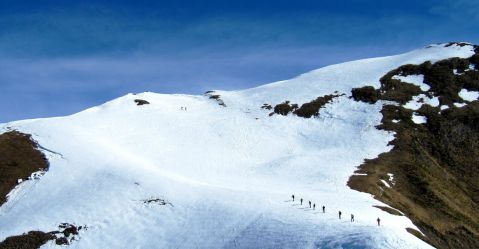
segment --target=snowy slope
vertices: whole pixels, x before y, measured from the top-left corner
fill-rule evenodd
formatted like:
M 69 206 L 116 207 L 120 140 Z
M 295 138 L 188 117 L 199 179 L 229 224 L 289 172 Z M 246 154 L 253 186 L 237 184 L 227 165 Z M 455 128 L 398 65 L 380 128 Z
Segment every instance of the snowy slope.
M 370 105 L 341 96 L 321 110 L 319 118 L 306 119 L 295 116 L 268 116 L 270 111 L 259 108 L 265 103 L 278 104 L 287 100 L 300 104 L 336 91 L 349 95 L 351 88 L 367 85 L 379 86 L 379 77 L 400 65 L 456 57 L 468 57 L 473 54 L 472 47 L 436 45 L 400 55 L 355 61 L 322 68 L 289 80 L 240 91 L 217 91 L 228 107 L 224 107 L 206 96 L 168 95 L 151 93 L 131 94 L 67 117 L 19 121 L 1 125 L 3 130 L 14 129 L 31 134 L 44 149 L 51 164 L 50 169 L 41 179 L 24 182 L 10 194 L 9 201 L 0 208 L 0 240 L 32 230 L 52 231 L 56 229 L 59 223 L 67 222 L 90 227 L 69 247 L 74 248 L 378 248 L 431 248 L 427 244 L 406 232 L 405 227 L 416 227 L 405 217 L 391 215 L 371 206 L 384 205 L 367 194 L 351 190 L 345 185 L 348 179 L 365 158 L 372 158 L 392 148 L 387 145 L 394 135 L 374 128 L 381 120 L 381 102 Z M 313 201 L 317 207 L 315 211 L 290 201 L 293 192 L 299 198 Z M 165 199 L 173 205 L 146 204 L 141 201 L 152 197 Z M 149 100 L 149 105 L 136 106 L 133 99 Z M 326 205 L 326 214 L 318 212 L 321 205 Z M 336 213 L 341 209 L 344 219 L 339 220 Z M 55 248 L 53 241 L 41 248 Z M 376 217 L 381 217 L 381 228 L 376 225 Z M 356 222 L 348 221 L 353 212 Z

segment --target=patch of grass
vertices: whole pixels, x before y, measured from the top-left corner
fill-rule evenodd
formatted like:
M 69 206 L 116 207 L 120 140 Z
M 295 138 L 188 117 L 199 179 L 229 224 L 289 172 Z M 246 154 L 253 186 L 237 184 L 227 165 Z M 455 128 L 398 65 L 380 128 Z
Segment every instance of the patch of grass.
M 380 99 L 385 100 L 394 101 L 399 103 L 404 104 L 413 99 L 411 98 L 423 92 L 420 87 L 413 84 L 401 82 L 400 80 L 394 79 L 393 80 L 391 76 L 387 75 L 387 77 L 382 77 L 380 80 L 381 85 L 380 92 Z
M 372 104 L 376 103 L 378 101 L 379 91 L 377 90 L 372 86 L 364 86 L 366 87 L 357 88 L 353 88 L 352 91 L 352 98 L 356 101 L 360 101 Z
M 311 102 L 302 104 L 301 107 L 298 108 L 293 111 L 294 114 L 300 117 L 306 118 L 310 118 L 314 116 L 316 117 L 319 116 L 319 110 L 328 103 L 329 103 L 335 98 L 341 96 L 339 95 L 335 95 L 331 94 L 329 95 L 321 96 L 312 101 Z
M 379 206 L 375 205 L 372 207 L 375 207 L 389 213 L 393 215 L 399 216 L 403 216 L 404 215 L 400 212 L 392 208 L 385 206 Z
M 0 205 L 7 201 L 6 196 L 18 183 L 18 180 L 28 180 L 31 175 L 35 172 L 48 170 L 49 164 L 44 154 L 38 150 L 38 146 L 36 142 L 32 140 L 31 135 L 26 134 L 15 131 L 10 131 L 0 135 Z
M 427 242 L 427 241 L 423 234 L 419 231 L 413 228 L 408 227 L 407 229 L 406 227 L 406 231 L 420 239 Z
M 326 95 L 318 97 L 310 102 L 302 104 L 300 108 L 297 104 L 290 104 L 290 101 L 286 101 L 282 103 L 275 106 L 272 112 L 278 114 L 285 116 L 291 113 L 300 117 L 307 118 L 315 117 L 319 116 L 319 110 L 327 104 L 331 102 L 335 98 L 345 94 L 329 94 L 331 95 Z M 272 106 L 265 104 L 261 108 L 268 109 Z M 274 114 L 270 114 L 271 117 Z

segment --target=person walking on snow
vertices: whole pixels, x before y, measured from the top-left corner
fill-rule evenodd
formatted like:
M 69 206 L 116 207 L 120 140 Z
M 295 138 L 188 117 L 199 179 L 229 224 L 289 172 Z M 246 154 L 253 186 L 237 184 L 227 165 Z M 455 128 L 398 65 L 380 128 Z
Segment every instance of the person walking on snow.
M 354 222 L 354 214 L 351 214 L 351 222 Z
M 323 213 L 325 213 L 325 206 L 323 204 L 322 209 Z
M 311 201 L 309 201 L 309 208 L 311 208 Z
M 294 199 L 295 197 L 293 193 L 292 198 L 293 203 L 294 201 Z
M 341 219 L 342 212 L 340 211 L 338 212 L 339 216 L 339 219 Z
M 300 200 L 300 205 L 302 205 L 303 201 L 302 197 Z
M 313 210 L 315 210 L 315 204 L 313 204 Z
M 380 218 L 378 216 L 377 221 L 379 227 L 380 225 Z

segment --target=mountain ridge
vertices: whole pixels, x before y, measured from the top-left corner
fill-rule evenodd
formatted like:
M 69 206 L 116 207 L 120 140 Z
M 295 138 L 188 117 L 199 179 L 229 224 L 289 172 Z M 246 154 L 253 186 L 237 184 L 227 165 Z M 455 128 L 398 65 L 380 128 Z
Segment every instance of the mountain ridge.
M 346 185 L 349 178 L 364 161 L 392 151 L 395 131 L 375 128 L 383 124 L 383 108 L 392 100 L 380 100 L 372 104 L 354 100 L 350 97 L 352 88 L 371 86 L 375 89 L 381 87 L 380 77 L 405 64 L 421 64 L 427 61 L 436 62 L 453 57 L 468 58 L 475 55 L 475 47 L 469 44 L 456 43 L 436 45 L 396 56 L 381 57 L 333 65 L 304 74 L 296 78 L 241 91 L 214 91 L 202 96 L 156 94 L 152 93 L 130 94 L 70 116 L 13 122 L 2 125 L 4 131 L 11 129 L 30 134 L 43 147 L 62 154 L 62 156 L 43 150 L 52 166 L 41 179 L 20 184 L 0 210 L 0 240 L 36 229 L 53 232 L 63 222 L 89 226 L 74 244 L 78 248 L 106 247 L 119 248 L 125 245 L 141 247 L 184 248 L 248 248 L 260 246 L 264 248 L 346 247 L 385 248 L 431 248 L 427 244 L 408 233 L 405 229 L 422 231 L 404 216 L 395 216 L 381 210 L 394 208 L 394 203 L 374 200 L 370 195 L 350 190 Z M 266 104 L 272 107 L 288 101 L 299 106 L 329 94 L 343 94 L 321 104 L 311 119 L 285 113 L 281 115 L 261 106 Z M 327 216 L 286 201 L 293 193 L 328 209 Z M 347 216 L 354 212 L 357 222 L 348 224 L 339 223 L 335 214 L 339 209 Z M 152 197 L 170 202 L 172 206 L 145 205 L 143 201 Z M 59 204 L 42 207 L 44 200 L 56 200 Z M 382 226 L 378 228 L 375 223 L 378 216 L 382 218 Z M 134 100 L 143 100 L 150 103 L 138 106 Z M 13 221 L 18 217 L 29 217 L 28 221 Z M 48 243 L 41 248 L 54 248 L 56 244 Z M 123 234 L 125 230 L 132 232 L 129 236 Z M 146 234 L 136 239 L 135 234 Z

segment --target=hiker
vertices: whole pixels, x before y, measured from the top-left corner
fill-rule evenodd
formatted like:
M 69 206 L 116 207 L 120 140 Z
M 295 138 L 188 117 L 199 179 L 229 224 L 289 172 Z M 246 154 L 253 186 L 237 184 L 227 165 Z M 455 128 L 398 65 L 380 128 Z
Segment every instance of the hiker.
M 317 205 L 313 204 L 313 210 L 315 210 L 315 206 Z
M 351 222 L 354 222 L 354 214 L 351 214 Z
M 309 208 L 311 208 L 311 204 L 312 204 L 310 200 L 309 202 Z
M 294 201 L 294 199 L 295 197 L 293 193 L 292 198 L 293 203 Z
M 342 212 L 340 211 L 338 212 L 339 216 L 339 219 L 341 219 Z
M 322 209 L 323 213 L 325 213 L 325 206 L 323 204 Z
M 181 110 L 183 110 L 183 107 L 181 107 Z
M 303 201 L 302 197 L 300 200 L 300 205 L 302 205 Z
M 378 216 L 377 221 L 379 227 L 380 225 L 380 218 Z

